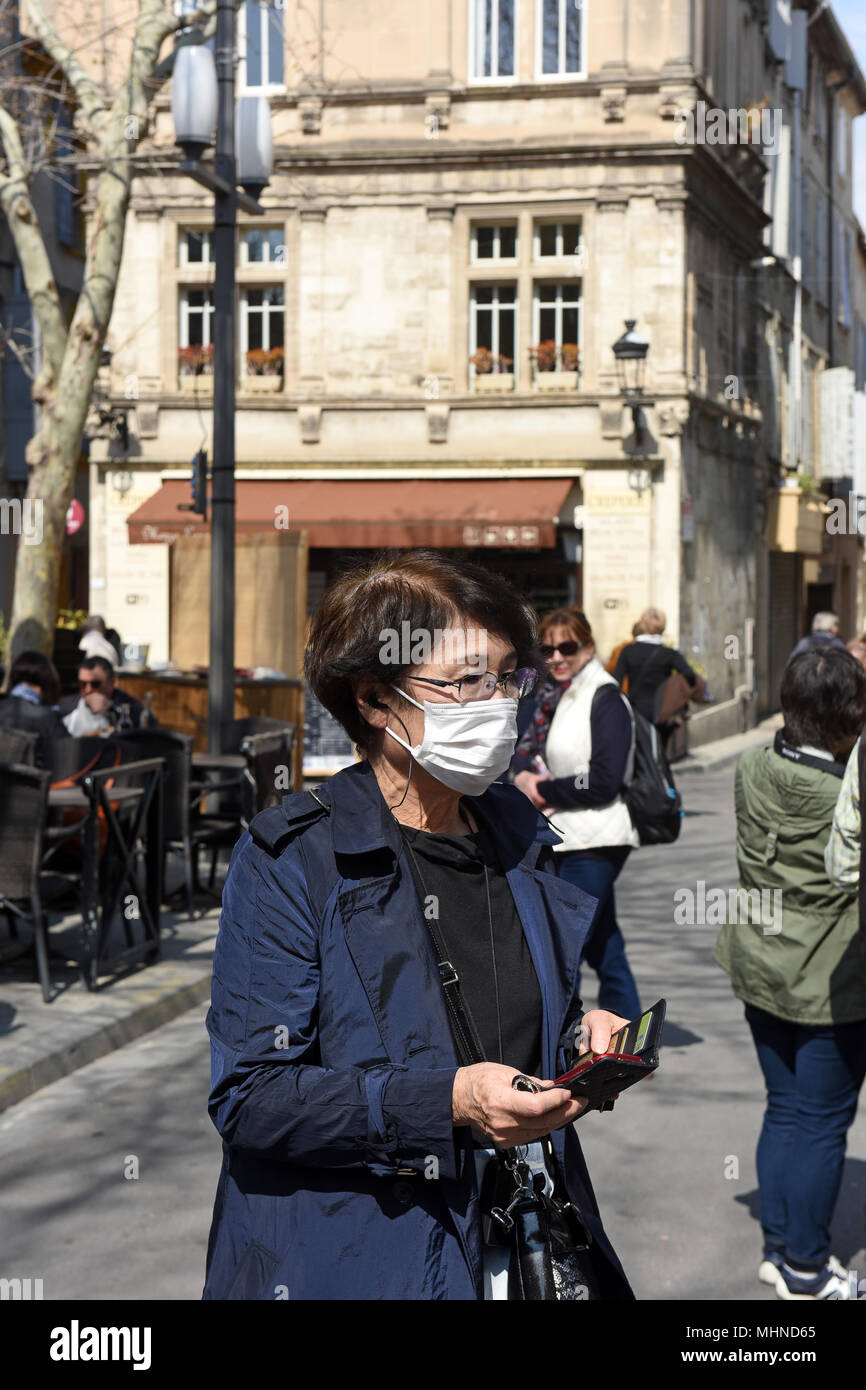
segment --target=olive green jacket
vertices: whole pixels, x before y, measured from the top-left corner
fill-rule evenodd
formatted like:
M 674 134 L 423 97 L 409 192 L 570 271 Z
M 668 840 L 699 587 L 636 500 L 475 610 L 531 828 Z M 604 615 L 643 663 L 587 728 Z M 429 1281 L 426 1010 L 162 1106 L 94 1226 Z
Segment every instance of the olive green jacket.
M 749 911 L 743 911 L 743 893 L 720 932 L 713 955 L 730 976 L 734 992 L 743 1000 L 787 1021 L 811 1025 L 838 1024 L 866 1019 L 866 965 L 858 940 L 858 907 L 856 898 L 830 884 L 823 858 L 842 781 L 830 771 L 791 762 L 769 747 L 747 751 L 738 763 L 734 782 L 740 889 L 752 890 Z M 763 913 L 756 911 L 761 889 Z

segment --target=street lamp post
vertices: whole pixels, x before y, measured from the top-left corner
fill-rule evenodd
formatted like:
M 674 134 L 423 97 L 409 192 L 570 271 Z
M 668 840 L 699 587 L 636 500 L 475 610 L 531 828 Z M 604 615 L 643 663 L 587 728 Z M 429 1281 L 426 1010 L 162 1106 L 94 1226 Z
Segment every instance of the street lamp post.
M 227 187 L 215 189 L 214 226 L 215 275 L 213 329 L 214 353 L 213 412 L 214 416 L 210 595 L 210 650 L 208 724 L 208 750 L 221 752 L 223 726 L 234 715 L 235 503 L 235 263 L 236 211 L 234 127 L 234 8 L 232 0 L 219 0 L 217 10 L 216 51 L 218 88 L 218 107 L 214 173 Z
M 626 320 L 626 331 L 611 348 L 615 357 L 620 388 L 626 404 L 631 410 L 635 434 L 635 443 L 640 449 L 646 436 L 647 430 L 646 418 L 643 407 L 645 403 L 643 395 L 644 375 L 649 343 L 635 332 L 636 320 Z
M 216 74 L 210 50 L 198 44 L 179 48 L 175 68 L 173 98 L 177 141 L 187 154 L 179 169 L 215 193 L 213 257 L 215 266 L 213 329 L 214 360 L 210 620 L 207 735 L 209 752 L 220 753 L 224 726 L 234 715 L 235 515 L 235 405 L 236 383 L 235 271 L 237 207 L 259 217 L 265 212 L 255 198 L 269 182 L 272 163 L 272 143 L 269 108 L 265 97 L 242 97 L 236 111 L 234 70 L 235 52 L 235 11 L 233 0 L 218 0 L 216 32 Z M 214 117 L 216 121 L 213 168 L 201 164 L 200 156 L 212 140 Z M 248 192 L 238 191 L 239 181 Z

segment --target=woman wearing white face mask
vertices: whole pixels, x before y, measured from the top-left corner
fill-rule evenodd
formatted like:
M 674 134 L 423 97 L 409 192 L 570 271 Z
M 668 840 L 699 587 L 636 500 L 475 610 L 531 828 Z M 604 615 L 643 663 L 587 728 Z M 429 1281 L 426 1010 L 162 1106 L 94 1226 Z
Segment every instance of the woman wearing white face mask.
M 224 893 L 210 1017 L 215 1082 L 209 1107 L 228 1151 L 208 1251 L 206 1298 L 274 1298 L 273 1287 L 287 1286 L 289 1298 L 479 1299 L 507 1297 L 509 1250 L 486 1242 L 478 1195 L 492 1148 L 523 1145 L 545 1191 L 568 1197 L 591 1237 L 591 1281 L 601 1298 L 629 1300 L 632 1293 L 603 1229 L 572 1122 L 585 1106 L 560 1087 L 531 1095 L 511 1085 L 521 1072 L 543 1087 L 564 1070 L 581 1021 L 597 1051 L 623 1020 L 599 1010 L 583 1016 L 573 989 L 574 968 L 596 903 L 555 876 L 550 848 L 556 837 L 516 789 L 494 783 L 514 754 L 517 703 L 534 685 L 534 616 L 515 589 L 480 567 L 423 551 L 356 569 L 331 586 L 312 622 L 306 670 L 313 691 L 356 742 L 363 761 L 257 817 L 235 851 Z M 558 1297 L 587 1297 L 561 1281 Z

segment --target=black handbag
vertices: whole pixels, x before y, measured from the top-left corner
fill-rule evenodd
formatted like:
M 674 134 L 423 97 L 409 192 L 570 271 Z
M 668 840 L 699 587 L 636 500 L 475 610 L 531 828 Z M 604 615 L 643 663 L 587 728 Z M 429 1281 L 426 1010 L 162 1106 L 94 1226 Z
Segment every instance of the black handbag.
M 542 1140 L 546 1166 L 553 1182 L 553 1194 L 546 1193 L 545 1174 L 533 1171 L 518 1148 L 496 1150 L 496 1157 L 486 1166 L 481 1193 L 482 1220 L 485 1242 L 509 1246 L 508 1301 L 598 1300 L 599 1293 L 592 1261 L 592 1237 L 578 1209 L 565 1192 L 549 1135 Z M 439 973 L 458 1056 L 465 1067 L 486 1061 L 476 1028 L 461 990 L 457 972 L 447 957 L 446 945 L 433 918 L 425 918 L 436 951 Z M 512 1084 L 519 1089 L 537 1089 L 529 1079 L 519 1074 Z

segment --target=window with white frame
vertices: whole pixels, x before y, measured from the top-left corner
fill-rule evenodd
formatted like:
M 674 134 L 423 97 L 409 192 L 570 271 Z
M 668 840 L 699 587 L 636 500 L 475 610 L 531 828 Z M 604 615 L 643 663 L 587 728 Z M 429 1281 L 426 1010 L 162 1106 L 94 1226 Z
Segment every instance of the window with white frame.
M 564 222 L 536 222 L 534 227 L 533 242 L 533 256 L 534 260 L 547 259 L 561 259 L 575 256 L 579 257 L 582 253 L 581 225 L 578 220 Z
M 211 288 L 181 288 L 179 302 L 179 369 L 181 377 L 212 373 L 213 343 L 212 335 L 214 306 Z
M 479 224 L 472 227 L 470 239 L 470 260 L 474 263 L 489 261 L 516 261 L 518 248 L 516 223 L 505 224 Z
M 469 68 L 472 79 L 476 81 L 512 78 L 515 74 L 515 13 L 518 0 L 470 0 L 470 59 Z
M 494 373 L 512 373 L 516 357 L 516 319 L 517 293 L 515 284 L 480 284 L 472 287 L 470 293 L 470 362 L 473 376 Z
M 281 227 L 253 228 L 242 231 L 240 241 L 240 266 L 250 266 L 262 264 L 286 265 L 285 229 Z
M 240 87 L 248 89 L 282 88 L 284 84 L 284 60 L 283 9 L 265 0 L 245 0 L 240 28 Z
M 242 287 L 240 294 L 240 348 L 242 363 L 242 374 L 282 376 L 284 363 L 284 288 L 280 286 Z
M 536 67 L 538 77 L 564 77 L 582 74 L 584 70 L 583 56 L 584 46 L 584 6 L 581 0 L 536 0 L 537 50 Z
M 581 281 L 575 280 L 555 283 L 536 283 L 534 290 L 533 315 L 533 359 L 535 371 L 579 371 L 579 361 L 581 330 Z
M 180 266 L 208 265 L 213 263 L 211 231 L 203 229 L 183 228 L 179 231 L 178 248 L 178 261 Z

